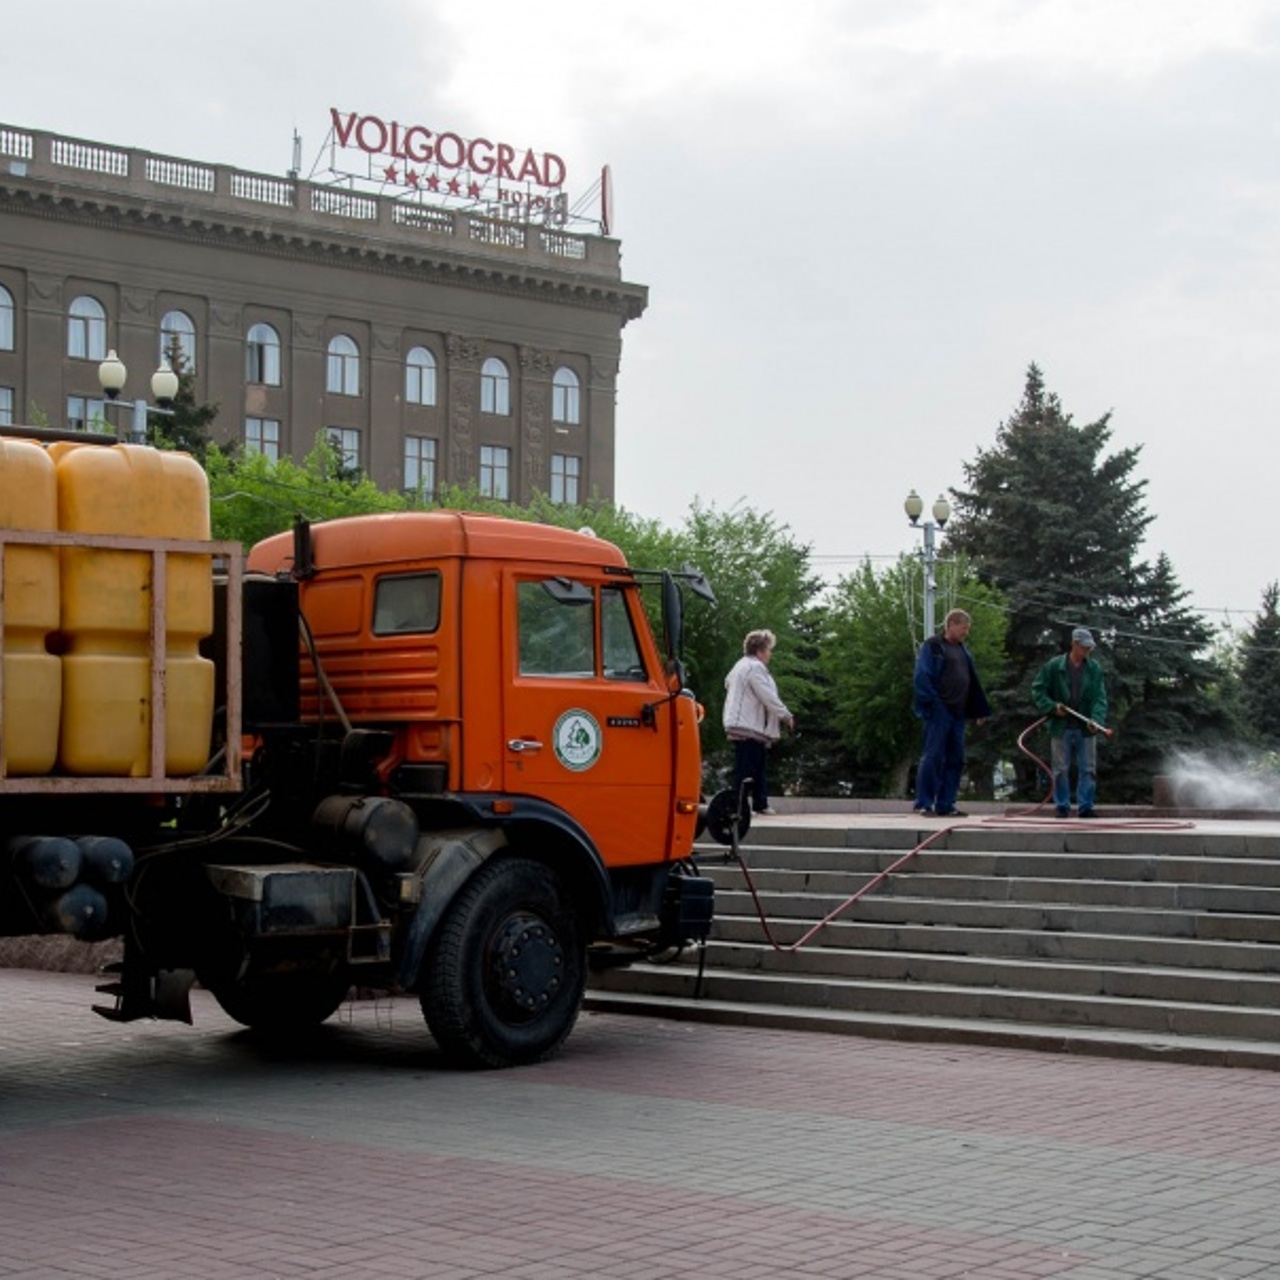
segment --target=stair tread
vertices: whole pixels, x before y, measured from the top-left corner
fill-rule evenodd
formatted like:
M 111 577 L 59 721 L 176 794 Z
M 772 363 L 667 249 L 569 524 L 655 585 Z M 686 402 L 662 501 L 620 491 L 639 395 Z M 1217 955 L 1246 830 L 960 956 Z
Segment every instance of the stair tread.
M 854 976 L 771 972 L 757 969 L 747 970 L 716 969 L 715 979 L 730 983 L 793 983 L 811 987 L 832 986 L 853 989 L 868 987 L 880 990 L 899 988 L 912 993 L 956 993 L 971 997 L 993 994 L 1008 998 L 1024 998 L 1031 1002 L 1052 999 L 1109 1005 L 1133 1004 L 1148 1007 L 1154 1004 L 1184 1010 L 1218 1011 L 1223 1007 L 1204 1001 L 1180 1000 L 1163 998 L 1157 1001 L 1136 996 L 1120 996 L 1099 992 L 1058 992 L 988 984 L 966 984 L 858 975 Z M 638 964 L 621 973 L 657 975 L 671 973 L 693 977 L 693 966 Z M 1280 1019 L 1280 1009 L 1263 1006 L 1234 1006 L 1240 1010 Z M 1232 973 L 1230 980 L 1244 980 L 1253 975 Z
M 1105 966 L 1068 957 L 1046 956 L 1008 956 L 983 953 L 942 953 L 898 948 L 835 947 L 827 946 L 812 954 L 835 958 L 896 958 L 923 964 L 1005 965 L 1012 967 L 1043 967 L 1091 972 L 1104 968 L 1107 972 L 1138 976 L 1154 975 L 1200 981 L 1217 975 L 1225 980 L 1264 985 L 1280 985 L 1280 972 L 1266 973 L 1232 969 L 1208 970 L 1186 966 L 1139 962 L 1109 962 Z M 769 942 L 713 938 L 708 941 L 708 950 L 735 948 L 744 948 L 764 954 L 775 954 Z M 697 962 L 690 959 L 679 963 L 685 968 Z M 776 972 L 751 968 L 750 973 Z M 661 966 L 649 966 L 656 971 Z
M 1147 1056 L 1174 1061 L 1280 1070 L 1280 1045 L 1245 1038 L 1203 1036 L 1110 1028 L 1063 1026 L 988 1019 L 974 1019 L 822 1009 L 765 1003 L 650 996 L 640 993 L 600 991 L 589 990 L 583 1006 L 589 1011 L 686 1018 L 693 1020 L 863 1035 L 872 1037 L 976 1043 L 1124 1056 Z

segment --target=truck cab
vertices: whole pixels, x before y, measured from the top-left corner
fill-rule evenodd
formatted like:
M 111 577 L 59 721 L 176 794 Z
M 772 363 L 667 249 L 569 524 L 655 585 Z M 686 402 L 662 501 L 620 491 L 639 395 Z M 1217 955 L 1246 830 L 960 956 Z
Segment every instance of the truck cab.
M 363 963 L 359 982 L 418 991 L 432 1031 L 453 1057 L 489 1066 L 529 1060 L 555 1048 L 572 1027 L 589 963 L 620 964 L 706 936 L 712 890 L 688 863 L 698 819 L 701 767 L 698 703 L 681 686 L 678 662 L 658 650 L 641 598 L 640 582 L 617 548 L 591 534 L 473 514 L 428 511 L 337 520 L 272 538 L 252 549 L 246 569 L 246 689 L 269 689 L 263 707 L 245 697 L 251 781 L 273 797 L 258 825 L 288 841 L 309 824 L 305 871 L 266 870 L 277 918 L 292 912 L 307 930 L 321 929 L 311 861 L 318 855 L 349 863 L 369 882 L 372 907 L 347 913 L 352 927 L 384 925 L 382 943 L 325 959 L 320 969 L 338 986 Z M 224 1006 L 250 1024 L 275 1020 L 302 965 L 279 927 L 268 940 L 256 913 L 242 913 L 231 962 L 208 976 Z M 268 893 L 260 876 L 217 872 L 221 893 L 253 899 Z

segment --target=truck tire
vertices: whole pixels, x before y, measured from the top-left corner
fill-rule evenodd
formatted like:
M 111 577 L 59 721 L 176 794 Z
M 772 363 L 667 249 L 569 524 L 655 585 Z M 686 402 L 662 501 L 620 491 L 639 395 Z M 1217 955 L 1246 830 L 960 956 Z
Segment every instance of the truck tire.
M 498 857 L 483 865 L 464 886 L 447 911 L 430 952 L 420 1000 L 429 1029 L 449 1061 L 461 1066 L 507 1067 L 540 1061 L 554 1053 L 572 1030 L 580 1008 L 585 984 L 585 945 L 577 917 L 556 873 L 541 863 L 521 857 Z
M 209 989 L 220 1006 L 233 1020 L 265 1036 L 291 1035 L 311 1029 L 326 1021 L 343 1003 L 350 988 L 350 978 L 326 973 L 260 974 L 236 981 L 213 984 Z

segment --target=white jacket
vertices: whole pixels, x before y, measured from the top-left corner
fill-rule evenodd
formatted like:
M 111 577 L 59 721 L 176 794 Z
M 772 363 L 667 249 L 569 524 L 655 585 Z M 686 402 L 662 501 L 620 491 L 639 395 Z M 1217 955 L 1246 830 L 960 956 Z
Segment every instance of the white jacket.
M 791 719 L 791 714 L 779 695 L 775 682 L 766 664 L 754 656 L 744 655 L 731 670 L 725 679 L 726 695 L 723 718 L 724 729 L 730 739 L 750 739 L 772 743 L 780 738 L 782 721 Z

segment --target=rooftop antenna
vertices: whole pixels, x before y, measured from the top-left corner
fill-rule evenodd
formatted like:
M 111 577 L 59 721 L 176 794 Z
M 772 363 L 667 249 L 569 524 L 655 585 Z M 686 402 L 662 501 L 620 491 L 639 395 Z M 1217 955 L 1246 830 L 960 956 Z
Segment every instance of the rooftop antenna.
M 296 181 L 300 175 L 302 139 L 296 128 L 293 133 L 292 155 L 293 161 L 288 175 L 290 179 Z

